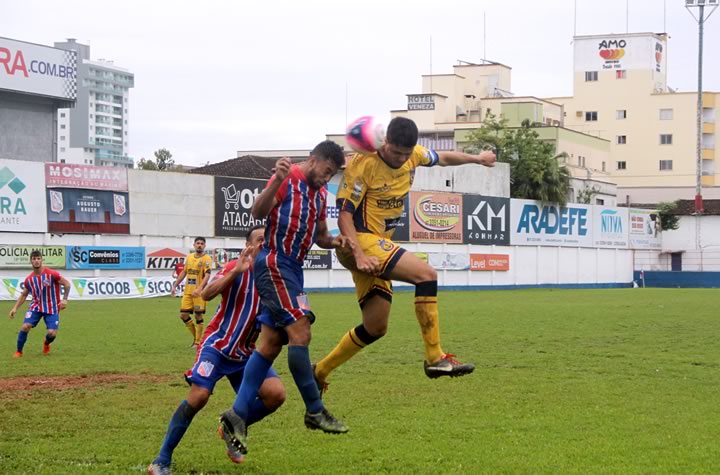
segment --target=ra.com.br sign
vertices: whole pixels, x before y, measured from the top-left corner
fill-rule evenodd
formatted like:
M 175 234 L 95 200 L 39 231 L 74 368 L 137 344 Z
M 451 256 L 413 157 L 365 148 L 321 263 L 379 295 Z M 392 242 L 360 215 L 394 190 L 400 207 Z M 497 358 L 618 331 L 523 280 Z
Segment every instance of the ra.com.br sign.
M 0 38 L 0 89 L 15 90 L 35 94 L 73 100 L 77 97 L 77 54 L 72 51 L 17 41 L 4 38 Z

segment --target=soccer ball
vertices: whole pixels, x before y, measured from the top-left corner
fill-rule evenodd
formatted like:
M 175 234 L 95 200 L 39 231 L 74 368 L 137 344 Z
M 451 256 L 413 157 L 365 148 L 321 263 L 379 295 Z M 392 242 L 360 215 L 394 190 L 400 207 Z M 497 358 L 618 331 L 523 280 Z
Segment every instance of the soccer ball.
M 376 121 L 374 117 L 370 116 L 364 116 L 355 120 L 348 126 L 346 134 L 346 140 L 349 146 L 355 151 L 359 153 L 373 153 L 383 145 L 385 138 L 385 130 L 383 125 Z

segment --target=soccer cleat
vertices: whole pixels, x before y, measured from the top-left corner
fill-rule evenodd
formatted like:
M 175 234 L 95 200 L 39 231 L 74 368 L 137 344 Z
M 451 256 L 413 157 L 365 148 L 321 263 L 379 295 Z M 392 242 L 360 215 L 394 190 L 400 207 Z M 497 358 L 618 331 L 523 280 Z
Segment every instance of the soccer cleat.
M 223 439 L 225 440 L 228 451 L 235 450 L 242 454 L 247 454 L 247 427 L 245 421 L 231 408 L 220 415 L 220 428 L 224 431 Z
M 341 421 L 332 416 L 326 408 L 321 413 L 312 414 L 308 412 L 305 415 L 304 421 L 307 428 L 314 430 L 318 429 L 328 433 L 335 433 L 335 434 L 348 432 L 348 427 Z
M 164 465 L 157 463 L 153 463 L 147 467 L 147 471 L 148 475 L 172 475 L 172 471 L 170 465 Z
M 464 364 L 454 359 L 455 355 L 447 353 L 441 359 L 433 363 L 424 362 L 424 369 L 426 376 L 432 379 L 444 376 L 456 377 L 472 373 L 476 367 L 472 364 Z
M 43 353 L 44 355 L 48 355 L 50 352 L 50 345 L 46 343 L 43 343 Z
M 218 427 L 218 433 L 221 439 L 225 441 L 227 449 L 227 454 L 229 458 L 232 462 L 237 464 L 245 462 L 245 455 L 238 450 L 235 446 L 231 437 L 223 430 L 223 426 L 222 425 Z
M 24 354 L 20 351 L 16 351 L 13 356 L 13 358 L 21 358 L 23 355 Z
M 329 384 L 326 382 L 322 382 L 317 378 L 315 370 L 316 368 L 316 364 L 313 364 L 312 367 L 313 373 L 313 377 L 315 384 L 316 384 L 319 391 L 321 397 L 327 392 Z

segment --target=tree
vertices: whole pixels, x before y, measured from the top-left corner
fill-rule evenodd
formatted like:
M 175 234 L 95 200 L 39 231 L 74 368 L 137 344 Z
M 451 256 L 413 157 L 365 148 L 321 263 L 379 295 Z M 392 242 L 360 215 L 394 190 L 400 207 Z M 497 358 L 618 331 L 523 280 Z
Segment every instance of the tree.
M 660 221 L 660 229 L 664 231 L 667 230 L 674 230 L 678 229 L 679 225 L 679 217 L 673 213 L 677 207 L 677 201 L 672 202 L 661 202 L 657 204 L 657 208 Z
M 155 160 L 157 165 L 157 169 L 161 171 L 169 171 L 173 169 L 175 165 L 172 155 L 169 150 L 162 148 L 154 152 Z
M 533 130 L 537 124 L 533 124 L 528 120 L 524 120 L 519 128 L 508 128 L 506 119 L 497 117 L 488 110 L 482 126 L 469 134 L 470 147 L 482 150 L 495 150 L 498 161 L 510 164 L 510 173 L 511 197 L 515 198 L 528 199 L 565 204 L 570 187 L 570 173 L 563 163 L 567 158 L 567 154 L 561 153 L 556 155 L 555 146 L 551 143 L 541 140 L 537 131 Z
M 164 148 L 154 151 L 155 160 L 142 158 L 138 161 L 137 166 L 138 169 L 160 171 L 172 171 L 176 169 L 176 167 L 170 151 Z

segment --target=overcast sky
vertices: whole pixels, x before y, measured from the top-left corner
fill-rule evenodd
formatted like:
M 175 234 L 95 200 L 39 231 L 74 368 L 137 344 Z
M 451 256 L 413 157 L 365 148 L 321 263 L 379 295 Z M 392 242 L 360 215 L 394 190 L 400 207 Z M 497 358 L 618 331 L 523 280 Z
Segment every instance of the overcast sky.
M 154 150 L 168 147 L 178 164 L 197 165 L 233 158 L 237 150 L 310 148 L 327 134 L 344 132 L 346 120 L 368 113 L 389 121 L 389 111 L 406 107 L 405 93 L 420 93 L 422 73 L 450 73 L 457 60 L 478 61 L 484 57 L 512 67 L 512 90 L 517 95 L 551 96 L 572 95 L 572 43 L 575 0 L 368 0 L 361 2 L 307 0 L 223 1 L 144 0 L 106 1 L 4 0 L 0 9 L 1 36 L 48 45 L 70 37 L 91 45 L 91 59 L 107 58 L 135 73 L 135 87 L 130 94 L 130 156 L 151 158 Z M 629 32 L 669 32 L 668 52 L 669 85 L 682 91 L 696 90 L 697 25 L 680 0 L 629 0 Z M 626 0 L 577 0 L 577 35 L 626 32 Z M 715 13 L 706 24 L 704 90 L 720 91 L 720 13 Z M 483 12 L 487 23 L 487 45 L 483 40 Z

